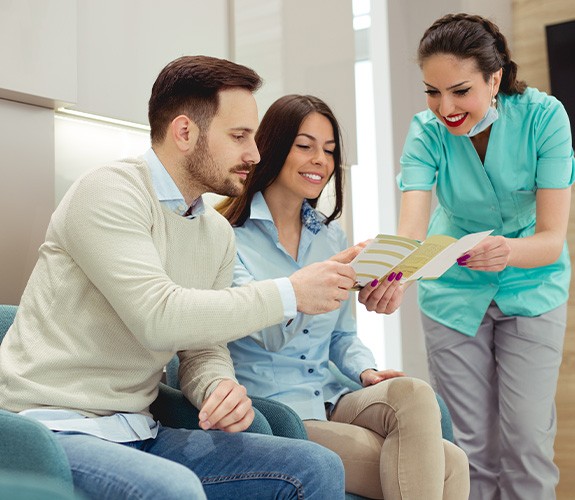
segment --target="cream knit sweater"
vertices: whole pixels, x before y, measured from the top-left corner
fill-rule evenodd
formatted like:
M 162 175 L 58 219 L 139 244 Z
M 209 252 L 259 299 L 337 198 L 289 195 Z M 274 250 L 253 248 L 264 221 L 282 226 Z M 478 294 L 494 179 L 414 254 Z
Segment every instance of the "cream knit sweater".
M 181 351 L 182 389 L 192 403 L 198 406 L 223 378 L 234 378 L 232 365 L 225 343 L 282 321 L 283 307 L 278 289 L 272 281 L 257 282 L 245 287 L 230 289 L 236 252 L 233 232 L 226 220 L 209 206 L 205 214 L 190 220 L 164 209 L 156 198 L 146 163 L 141 159 L 130 159 L 91 172 L 74 184 L 53 214 L 44 243 L 39 250 L 39 259 L 23 295 L 16 319 L 0 347 L 0 407 L 12 411 L 43 407 L 71 409 L 89 416 L 126 412 L 148 413 L 148 407 L 156 398 L 163 367 L 177 351 Z

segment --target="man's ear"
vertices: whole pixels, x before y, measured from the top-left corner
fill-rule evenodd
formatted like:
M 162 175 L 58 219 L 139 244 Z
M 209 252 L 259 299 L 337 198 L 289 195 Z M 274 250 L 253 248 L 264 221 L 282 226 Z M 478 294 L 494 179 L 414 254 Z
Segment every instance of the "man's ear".
M 194 150 L 195 147 L 200 134 L 200 130 L 196 123 L 188 117 L 184 115 L 180 115 L 173 119 L 169 126 L 169 130 L 168 132 L 177 148 L 184 153 L 188 153 Z

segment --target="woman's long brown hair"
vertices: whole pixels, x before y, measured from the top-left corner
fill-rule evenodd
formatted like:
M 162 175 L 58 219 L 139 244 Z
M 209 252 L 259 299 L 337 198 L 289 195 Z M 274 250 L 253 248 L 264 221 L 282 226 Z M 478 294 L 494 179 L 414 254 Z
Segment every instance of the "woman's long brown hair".
M 317 97 L 306 95 L 287 95 L 275 101 L 264 115 L 255 136 L 255 140 L 260 153 L 261 160 L 247 177 L 243 193 L 239 196 L 234 198 L 227 198 L 215 208 L 226 217 L 233 226 L 242 226 L 249 217 L 252 199 L 257 192 L 263 191 L 276 180 L 291 149 L 303 121 L 310 114 L 316 112 L 326 117 L 332 125 L 336 144 L 334 156 L 335 206 L 333 212 L 323 221 L 326 225 L 341 215 L 343 202 L 343 160 L 341 135 L 339 125 L 333 113 L 327 104 Z M 318 198 L 308 200 L 312 207 L 316 207 Z

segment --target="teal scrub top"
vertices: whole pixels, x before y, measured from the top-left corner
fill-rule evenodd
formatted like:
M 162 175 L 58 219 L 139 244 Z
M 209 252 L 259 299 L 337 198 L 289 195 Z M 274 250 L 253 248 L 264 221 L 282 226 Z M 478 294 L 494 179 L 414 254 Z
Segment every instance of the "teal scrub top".
M 400 191 L 431 190 L 436 183 L 438 204 L 430 219 L 428 234 L 446 234 L 459 238 L 470 233 L 492 229 L 494 234 L 518 239 L 535 233 L 536 193 L 538 188 L 564 189 L 574 183 L 575 167 L 569 121 L 564 108 L 557 99 L 530 87 L 523 94 L 498 95 L 498 119 L 493 123 L 484 162 L 480 159 L 469 137 L 452 135 L 430 110 L 419 113 L 412 120 L 401 158 L 401 171 L 397 178 Z M 474 271 L 455 265 L 439 279 L 419 282 L 419 302 L 422 312 L 434 320 L 469 336 L 474 336 L 491 301 L 495 301 L 504 314 L 531 317 L 545 313 L 566 302 L 570 283 L 570 261 L 566 243 L 559 259 L 550 265 L 529 269 L 518 268 L 509 266 L 500 272 Z

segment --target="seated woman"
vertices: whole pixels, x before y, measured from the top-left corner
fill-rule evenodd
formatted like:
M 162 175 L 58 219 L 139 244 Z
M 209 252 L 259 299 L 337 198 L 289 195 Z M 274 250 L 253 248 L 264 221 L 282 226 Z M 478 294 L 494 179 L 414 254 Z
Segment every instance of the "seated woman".
M 318 316 L 298 315 L 292 320 L 258 332 L 229 345 L 238 378 L 251 395 L 276 399 L 292 407 L 303 420 L 310 439 L 338 453 L 343 461 L 346 473 L 346 491 L 372 498 L 399 499 L 468 499 L 469 475 L 467 457 L 458 447 L 442 439 L 439 408 L 433 390 L 423 381 L 407 377 L 393 370 L 378 371 L 372 354 L 357 336 L 350 301 L 345 301 L 339 310 Z M 288 275 L 303 266 L 333 257 L 345 259 L 348 244 L 342 229 L 334 220 L 342 211 L 342 150 L 339 126 L 332 112 L 324 102 L 313 96 L 288 95 L 277 100 L 265 114 L 255 137 L 262 161 L 248 176 L 243 196 L 223 202 L 219 208 L 236 229 L 238 256 L 234 280 L 236 284 Z M 333 175 L 336 201 L 333 213 L 326 217 L 314 208 L 322 191 Z M 389 305 L 389 312 L 397 307 L 401 291 L 397 281 L 383 281 L 378 296 Z M 347 376 L 361 383 L 363 388 L 353 392 L 338 383 L 328 366 L 330 359 Z M 379 283 L 360 293 L 364 303 Z

